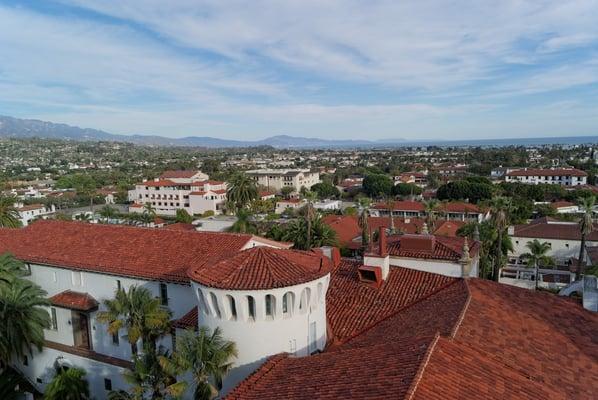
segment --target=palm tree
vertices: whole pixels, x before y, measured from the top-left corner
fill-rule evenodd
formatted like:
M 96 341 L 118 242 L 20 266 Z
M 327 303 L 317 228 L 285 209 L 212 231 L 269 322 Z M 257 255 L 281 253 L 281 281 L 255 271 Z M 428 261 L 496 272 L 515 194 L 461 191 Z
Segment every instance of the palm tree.
M 20 227 L 21 223 L 18 211 L 14 206 L 15 202 L 15 198 L 11 196 L 4 196 L 0 195 L 0 227 L 15 228 Z
M 232 203 L 236 209 L 244 208 L 252 201 L 258 199 L 258 190 L 254 180 L 247 176 L 246 174 L 239 172 L 231 177 L 228 181 L 227 196 L 228 201 Z
M 390 219 L 390 232 L 391 234 L 395 233 L 395 229 L 393 213 L 395 201 L 391 197 L 387 197 L 385 201 L 385 205 L 388 210 Z
M 521 258 L 527 260 L 528 266 L 533 266 L 535 270 L 535 289 L 538 290 L 539 272 L 539 264 L 542 264 L 544 266 L 550 265 L 554 265 L 554 259 L 551 257 L 546 255 L 551 249 L 550 243 L 546 242 L 540 242 L 537 238 L 532 241 L 527 241 L 526 247 L 531 251 L 528 253 L 521 254 Z
M 117 213 L 115 208 L 109 205 L 105 205 L 100 211 L 100 215 L 107 221 L 116 217 Z
M 172 362 L 172 354 L 161 347 L 151 351 L 146 351 L 139 355 L 133 356 L 133 368 L 127 371 L 123 374 L 125 381 L 131 385 L 130 394 L 123 391 L 113 392 L 109 397 L 110 399 L 129 400 L 141 400 L 146 398 L 145 396 L 155 400 L 161 400 L 175 398 L 180 398 L 183 394 L 187 387 L 187 383 L 184 381 L 177 382 L 176 375 L 186 372 Z
M 307 224 L 307 238 L 306 236 L 307 250 L 311 249 L 312 245 L 311 235 L 312 233 L 312 221 L 315 216 L 315 210 L 313 206 L 313 202 L 316 198 L 316 194 L 310 191 L 306 191 L 303 196 L 306 201 L 305 212 L 305 216 Z
M 78 368 L 70 368 L 56 367 L 56 374 L 46 388 L 44 395 L 44 400 L 87 400 L 90 398 L 88 382 L 85 379 L 86 372 L 82 369 Z
M 23 263 L 15 258 L 9 253 L 5 253 L 0 256 L 0 281 L 8 283 L 13 279 L 17 277 L 21 277 L 25 275 L 25 267 Z
M 38 286 L 31 282 L 20 278 L 18 273 L 3 272 L 4 277 L 0 281 L 0 321 L 4 321 L 0 325 L 0 364 L 7 364 L 13 356 L 21 358 L 26 354 L 32 354 L 32 347 L 36 347 L 38 351 L 42 350 L 44 339 L 43 329 L 50 327 L 50 318 L 47 311 L 43 307 L 50 306 L 46 297 L 47 293 Z M 13 264 L 15 262 L 3 257 L 3 266 Z M 9 266 L 5 271 L 11 270 L 14 266 Z
M 365 251 L 369 243 L 369 212 L 370 198 L 360 198 L 358 202 L 361 210 L 358 221 L 358 224 L 362 231 L 362 246 Z
M 287 224 L 282 235 L 282 240 L 292 242 L 294 243 L 294 248 L 302 250 L 308 250 L 307 235 L 307 221 L 304 219 L 295 219 Z M 335 246 L 337 243 L 336 232 L 328 225 L 322 222 L 321 217 L 316 217 L 311 224 L 311 240 L 310 244 L 312 247 L 331 246 Z
M 0 399 L 5 400 L 20 400 L 25 398 L 23 388 L 26 387 L 27 383 L 23 376 L 13 369 L 6 366 L 1 369 L 0 374 Z
M 587 235 L 591 234 L 594 230 L 592 216 L 593 218 L 593 210 L 596 198 L 593 195 L 588 197 L 583 197 L 580 202 L 579 205 L 580 210 L 583 214 L 579 223 L 581 238 L 581 243 L 578 261 L 578 267 L 577 280 L 581 279 L 585 268 L 584 260 L 585 250 L 585 246 Z
M 424 202 L 424 209 L 426 214 L 425 221 L 428 227 L 430 233 L 434 233 L 436 229 L 436 223 L 438 216 L 437 214 L 439 205 L 440 205 L 439 201 L 435 199 L 431 199 Z
M 495 252 L 496 252 L 495 263 L 492 275 L 493 281 L 498 281 L 499 271 L 502 265 L 504 259 L 502 253 L 502 243 L 504 232 L 508 225 L 511 211 L 512 211 L 512 204 L 510 198 L 502 196 L 492 198 L 489 203 L 490 207 L 491 217 L 494 226 L 497 231 L 497 242 Z
M 190 371 L 193 378 L 195 400 L 210 400 L 216 397 L 222 386 L 223 377 L 231 370 L 233 364 L 232 360 L 238 355 L 235 343 L 224 339 L 220 327 L 211 331 L 206 327 L 200 327 L 198 334 L 191 330 L 186 331 L 177 342 L 177 347 L 173 357 L 173 362 L 178 365 L 180 370 Z
M 152 204 L 148 202 L 149 203 L 145 203 L 143 207 L 143 211 L 139 218 L 141 222 L 147 226 L 149 226 L 155 219 L 157 214 L 155 209 Z
M 161 301 L 157 298 L 146 288 L 133 285 L 127 291 L 122 288 L 116 289 L 115 298 L 103 301 L 107 311 L 100 311 L 97 315 L 97 320 L 102 323 L 108 324 L 108 332 L 113 335 L 117 334 L 121 328 L 127 328 L 128 340 L 131 344 L 134 353 L 137 352 L 137 343 L 140 338 L 144 346 L 155 353 L 157 339 L 169 331 L 170 327 L 171 311 L 161 306 Z
M 237 219 L 234 224 L 230 228 L 229 232 L 256 234 L 257 232 L 257 228 L 255 224 L 251 220 L 252 215 L 249 210 L 243 209 L 238 209 L 236 213 Z

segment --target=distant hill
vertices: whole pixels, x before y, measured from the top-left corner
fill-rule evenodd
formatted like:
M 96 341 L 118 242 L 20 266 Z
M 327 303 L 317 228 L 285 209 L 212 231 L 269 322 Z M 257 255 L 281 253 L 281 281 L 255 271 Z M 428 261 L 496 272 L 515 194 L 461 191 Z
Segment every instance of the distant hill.
M 204 136 L 192 136 L 180 138 L 170 138 L 152 135 L 124 135 L 114 134 L 99 130 L 86 128 L 81 128 L 68 125 L 30 119 L 22 119 L 5 116 L 0 116 L 0 137 L 61 139 L 87 141 L 116 141 L 127 142 L 144 145 L 173 146 L 187 146 L 213 148 L 270 146 L 278 148 L 312 148 L 349 147 L 372 147 L 386 143 L 382 141 L 350 140 L 328 140 L 316 138 L 295 137 L 286 135 L 279 135 L 256 141 L 248 141 L 230 140 Z M 398 143 L 396 139 L 387 143 L 391 144 Z

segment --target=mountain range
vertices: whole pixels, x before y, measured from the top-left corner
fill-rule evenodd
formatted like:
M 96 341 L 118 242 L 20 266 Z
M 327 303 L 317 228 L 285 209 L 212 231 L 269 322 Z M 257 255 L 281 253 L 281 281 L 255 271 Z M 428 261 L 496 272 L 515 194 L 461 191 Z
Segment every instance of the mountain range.
M 22 119 L 6 116 L 0 116 L 0 137 L 62 139 L 84 141 L 109 141 L 128 142 L 141 145 L 201 147 L 210 148 L 270 146 L 277 148 L 328 148 L 341 147 L 345 148 L 387 146 L 402 142 L 402 139 L 386 141 L 346 140 L 330 140 L 315 138 L 297 137 L 285 135 L 278 135 L 255 141 L 230 140 L 206 136 L 191 136 L 179 138 L 170 138 L 153 135 L 124 135 L 109 133 L 98 129 L 83 128 L 62 124 L 32 119 Z

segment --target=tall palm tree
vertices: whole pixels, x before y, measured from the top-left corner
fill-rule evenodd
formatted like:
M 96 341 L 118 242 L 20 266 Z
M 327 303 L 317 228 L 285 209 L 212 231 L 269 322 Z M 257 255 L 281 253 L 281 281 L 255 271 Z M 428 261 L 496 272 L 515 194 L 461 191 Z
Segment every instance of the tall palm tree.
M 286 225 L 282 236 L 282 240 L 292 242 L 294 243 L 294 248 L 302 250 L 308 250 L 309 248 L 307 242 L 307 221 L 304 219 L 295 219 Z M 337 241 L 336 232 L 328 225 L 322 222 L 321 217 L 317 217 L 312 221 L 311 228 L 311 247 L 332 246 L 337 245 Z
M 177 341 L 177 348 L 173 357 L 173 362 L 179 365 L 179 370 L 190 371 L 193 378 L 195 400 L 210 400 L 216 397 L 222 386 L 223 378 L 232 369 L 233 360 L 237 355 L 236 343 L 224 339 L 220 327 L 211 331 L 206 327 L 200 327 L 199 332 L 187 331 Z
M 21 359 L 25 354 L 32 354 L 32 346 L 41 352 L 44 342 L 44 335 L 43 330 L 50 327 L 50 318 L 47 311 L 43 307 L 50 306 L 46 297 L 47 293 L 38 286 L 31 282 L 14 276 L 3 279 L 0 283 L 0 321 L 4 321 L 0 325 L 0 364 L 7 364 L 13 355 Z
M 11 196 L 4 196 L 0 195 L 0 227 L 16 228 L 21 226 L 21 223 L 18 211 L 14 206 L 15 202 L 15 198 Z
M 512 203 L 510 198 L 502 196 L 497 196 L 490 200 L 489 204 L 492 222 L 497 232 L 497 241 L 495 251 L 496 251 L 495 264 L 493 270 L 492 277 L 494 281 L 498 281 L 499 275 L 499 271 L 503 263 L 504 258 L 502 252 L 502 244 L 504 232 L 509 223 L 510 214 L 512 210 Z
M 440 204 L 438 200 L 434 199 L 429 200 L 424 202 L 424 209 L 426 214 L 425 221 L 428 227 L 430 233 L 434 233 L 436 229 L 436 223 L 438 216 L 438 209 Z
M 245 174 L 240 172 L 232 176 L 228 181 L 227 196 L 227 200 L 234 205 L 236 209 L 244 208 L 252 201 L 258 199 L 258 190 L 254 180 Z
M 136 345 L 140 338 L 144 346 L 155 353 L 156 348 L 156 340 L 170 330 L 171 311 L 161 306 L 161 301 L 157 298 L 146 288 L 132 285 L 127 292 L 124 288 L 116 289 L 115 298 L 103 301 L 107 311 L 100 311 L 97 315 L 97 320 L 102 323 L 108 324 L 108 333 L 117 335 L 120 329 L 127 328 L 128 340 L 131 344 L 134 353 L 138 352 Z
M 155 209 L 151 203 L 148 202 L 144 204 L 142 213 L 140 217 L 140 221 L 147 226 L 149 226 L 155 219 L 157 214 Z
M 359 206 L 361 210 L 359 215 L 358 224 L 362 232 L 362 246 L 365 251 L 369 243 L 370 236 L 369 227 L 369 212 L 370 198 L 360 198 L 358 202 L 359 202 Z
M 78 368 L 68 368 L 56 367 L 56 374 L 46 388 L 44 395 L 44 400 L 86 400 L 90 399 L 89 386 L 87 381 L 85 378 L 86 373 L 85 370 Z
M 249 210 L 243 209 L 238 209 L 236 213 L 237 220 L 235 222 L 230 228 L 229 232 L 256 234 L 257 232 L 257 228 L 255 224 L 251 220 L 252 215 Z
M 521 255 L 521 258 L 527 260 L 527 265 L 535 269 L 535 289 L 538 290 L 539 272 L 539 264 L 546 266 L 550 265 L 554 265 L 554 259 L 551 257 L 546 255 L 551 249 L 550 243 L 546 242 L 540 242 L 537 238 L 532 241 L 528 241 L 526 246 L 530 251 Z
M 316 198 L 316 194 L 310 191 L 306 191 L 303 196 L 306 201 L 305 212 L 305 217 L 307 224 L 307 232 L 306 241 L 308 251 L 312 246 L 311 234 L 312 236 L 312 222 L 315 217 L 315 210 L 313 206 L 313 202 Z
M 581 279 L 585 268 L 584 258 L 585 252 L 585 246 L 587 235 L 591 234 L 594 230 L 593 219 L 592 221 L 593 214 L 593 210 L 596 198 L 593 195 L 588 197 L 583 197 L 579 204 L 579 210 L 583 213 L 579 224 L 581 236 L 581 243 L 578 261 L 578 267 L 577 280 Z
M 146 396 L 153 400 L 177 399 L 182 396 L 187 387 L 186 381 L 177 381 L 177 375 L 185 372 L 172 362 L 172 354 L 161 347 L 153 351 L 146 351 L 142 354 L 133 356 L 133 369 L 126 371 L 123 375 L 125 381 L 131 385 L 129 394 L 123 391 L 113 392 L 109 397 L 110 399 L 129 400 L 141 400 L 146 398 Z
M 395 203 L 394 199 L 391 197 L 386 197 L 385 201 L 385 205 L 388 210 L 389 214 L 390 222 L 390 232 L 391 234 L 395 233 L 395 228 L 393 212 Z

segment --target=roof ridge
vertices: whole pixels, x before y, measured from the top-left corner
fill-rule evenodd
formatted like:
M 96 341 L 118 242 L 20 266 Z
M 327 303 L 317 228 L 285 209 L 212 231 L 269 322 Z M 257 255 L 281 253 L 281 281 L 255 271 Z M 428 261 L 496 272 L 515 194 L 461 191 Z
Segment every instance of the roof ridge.
M 423 373 L 428 364 L 433 353 L 439 340 L 441 332 L 437 331 L 433 341 L 426 351 L 425 358 L 422 363 L 420 363 L 419 367 L 416 373 L 414 378 L 411 382 L 410 386 L 407 392 L 405 399 L 408 400 L 412 399 L 417 389 L 419 383 L 423 377 Z
M 463 279 L 464 281 L 467 293 L 467 298 L 465 304 L 462 309 L 458 319 L 457 322 L 453 328 L 451 332 L 451 338 L 455 338 L 456 334 L 462 323 L 465 317 L 467 311 L 471 302 L 472 295 L 470 290 L 469 285 L 468 279 Z
M 464 279 L 456 279 L 446 283 L 435 290 L 429 293 L 413 302 L 406 305 L 380 319 L 363 329 L 340 341 L 337 345 L 341 345 L 348 342 L 370 330 L 374 327 L 406 310 L 411 307 L 422 302 L 423 301 L 457 283 Z

